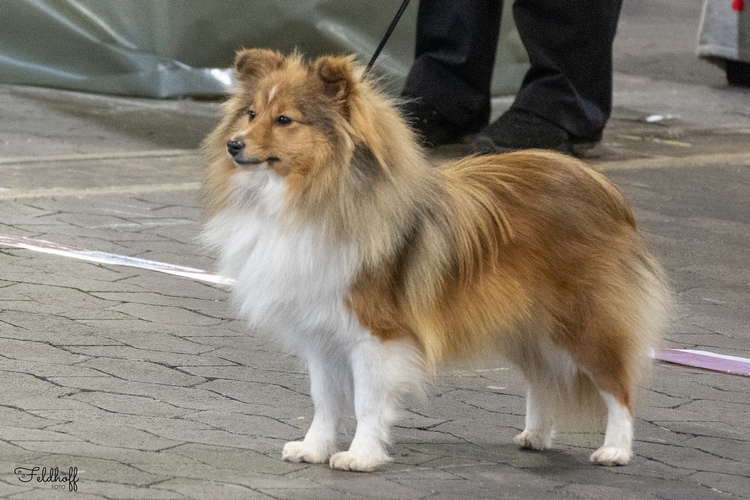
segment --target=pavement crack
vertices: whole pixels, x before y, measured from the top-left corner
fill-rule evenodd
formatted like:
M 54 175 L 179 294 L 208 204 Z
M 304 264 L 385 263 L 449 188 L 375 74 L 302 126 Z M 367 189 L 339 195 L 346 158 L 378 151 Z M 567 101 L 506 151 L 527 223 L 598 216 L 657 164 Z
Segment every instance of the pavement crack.
M 742 496 L 736 495 L 731 492 L 721 490 L 713 486 L 705 484 L 699 481 L 697 481 L 694 483 L 704 488 L 724 495 L 728 495 L 733 498 L 737 498 L 742 500 L 746 500 L 748 498 L 742 494 Z M 747 477 L 743 475 L 729 474 L 723 473 L 723 474 L 734 477 L 738 477 L 741 479 L 747 479 Z M 704 471 L 697 471 L 696 473 L 686 476 L 686 478 L 690 478 L 695 475 Z
M 456 422 L 453 420 L 444 420 L 430 425 L 422 426 L 409 426 L 401 424 L 394 425 L 395 428 L 399 428 L 407 430 L 413 429 L 423 431 L 430 431 L 441 425 Z

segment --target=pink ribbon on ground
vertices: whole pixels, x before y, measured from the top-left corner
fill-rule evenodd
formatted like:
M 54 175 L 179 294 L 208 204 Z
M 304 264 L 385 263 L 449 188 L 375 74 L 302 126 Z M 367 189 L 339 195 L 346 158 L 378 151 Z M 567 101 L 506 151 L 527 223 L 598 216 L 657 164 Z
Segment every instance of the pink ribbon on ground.
M 713 353 L 705 351 L 682 349 L 656 349 L 653 356 L 657 360 L 669 363 L 693 367 L 730 374 L 750 377 L 750 359 Z

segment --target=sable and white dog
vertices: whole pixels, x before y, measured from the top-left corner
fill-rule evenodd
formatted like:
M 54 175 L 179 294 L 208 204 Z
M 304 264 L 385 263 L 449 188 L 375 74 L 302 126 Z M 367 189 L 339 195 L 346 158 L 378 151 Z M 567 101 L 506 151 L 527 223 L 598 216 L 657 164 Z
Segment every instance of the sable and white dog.
M 236 60 L 237 87 L 224 107 L 224 120 L 203 144 L 212 161 L 202 190 L 209 218 L 203 236 L 218 252 L 221 273 L 238 280 L 233 295 L 241 314 L 251 325 L 276 335 L 287 350 L 307 360 L 316 415 L 303 441 L 286 443 L 282 453 L 285 461 L 328 462 L 335 469 L 369 471 L 388 460 L 386 448 L 402 395 L 419 391 L 428 374 L 447 362 L 501 354 L 519 368 L 528 383 L 526 426 L 515 440 L 522 447 L 538 450 L 550 447 L 556 418 L 572 411 L 606 407 L 606 432 L 603 446 L 590 456 L 593 463 L 626 465 L 631 455 L 634 386 L 650 347 L 658 341 L 670 298 L 663 274 L 636 231 L 633 217 L 621 194 L 604 177 L 573 158 L 548 151 L 530 151 L 468 158 L 436 167 L 429 164 L 415 137 L 394 107 L 369 81 L 360 81 L 363 70 L 349 57 L 323 57 L 310 61 L 268 50 L 239 51 Z M 358 421 L 349 450 L 337 452 L 337 430 L 352 405 Z

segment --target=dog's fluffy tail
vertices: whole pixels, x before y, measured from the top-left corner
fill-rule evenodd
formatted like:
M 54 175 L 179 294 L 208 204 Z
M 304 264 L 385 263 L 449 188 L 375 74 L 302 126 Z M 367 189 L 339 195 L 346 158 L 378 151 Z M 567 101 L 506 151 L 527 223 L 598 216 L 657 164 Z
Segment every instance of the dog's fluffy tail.
M 622 382 L 627 384 L 632 398 L 630 408 L 634 410 L 637 387 L 646 383 L 651 373 L 652 361 L 649 352 L 660 345 L 663 328 L 673 308 L 673 299 L 663 271 L 650 254 L 643 252 L 630 263 L 629 279 L 620 283 L 619 300 L 614 300 L 614 296 L 610 296 L 605 307 L 609 309 L 610 327 L 630 330 L 628 350 L 631 354 L 623 358 Z M 551 366 L 552 359 L 548 358 L 543 365 L 550 371 L 527 376 L 528 381 L 538 392 L 553 416 L 557 433 L 574 435 L 581 432 L 603 432 L 607 421 L 607 408 L 596 380 L 591 378 L 582 365 L 570 364 L 565 372 Z M 556 366 L 566 366 L 558 360 Z

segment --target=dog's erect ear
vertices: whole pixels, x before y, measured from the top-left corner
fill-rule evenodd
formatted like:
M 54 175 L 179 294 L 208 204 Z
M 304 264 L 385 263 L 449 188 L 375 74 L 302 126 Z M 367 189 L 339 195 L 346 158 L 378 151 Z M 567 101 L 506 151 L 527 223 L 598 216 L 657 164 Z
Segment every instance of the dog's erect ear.
M 238 80 L 245 81 L 259 78 L 268 73 L 282 68 L 286 60 L 285 56 L 277 51 L 266 49 L 245 49 L 237 52 L 235 60 L 235 69 Z
M 313 68 L 322 82 L 325 95 L 338 103 L 347 109 L 347 101 L 356 84 L 357 80 L 355 76 L 355 65 L 353 57 L 343 57 L 325 56 L 317 59 L 313 64 Z

